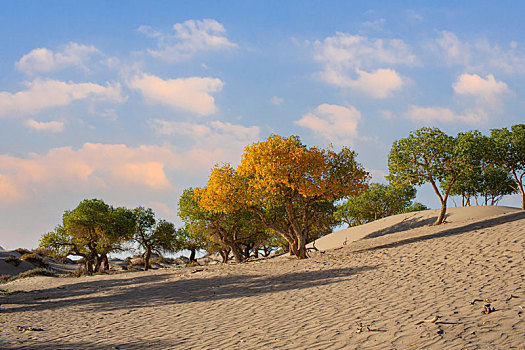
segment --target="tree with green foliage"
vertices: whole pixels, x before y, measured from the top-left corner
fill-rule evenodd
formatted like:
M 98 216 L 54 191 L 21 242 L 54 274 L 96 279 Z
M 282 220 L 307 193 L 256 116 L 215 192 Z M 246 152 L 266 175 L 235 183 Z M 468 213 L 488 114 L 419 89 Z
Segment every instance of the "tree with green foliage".
M 394 142 L 388 157 L 389 173 L 388 179 L 391 183 L 404 186 L 408 185 L 417 186 L 429 182 L 441 202 L 441 211 L 434 224 L 438 225 L 444 222 L 447 206 L 447 201 L 452 187 L 460 177 L 473 171 L 479 164 L 483 150 L 481 134 L 476 131 L 461 133 L 456 137 L 449 136 L 437 128 L 430 128 L 426 127 L 410 133 L 408 137 Z M 439 185 L 443 182 L 448 182 L 441 193 Z
M 462 200 L 462 206 L 468 206 L 472 205 L 471 198 L 475 199 L 476 205 L 496 205 L 506 195 L 517 193 L 515 186 L 515 182 L 511 175 L 501 168 L 489 165 L 482 168 L 474 172 L 468 176 L 463 176 L 451 187 L 450 196 L 461 196 Z M 482 204 L 479 203 L 478 198 L 481 196 Z M 446 186 L 448 182 L 445 182 L 441 185 Z
M 249 211 L 240 209 L 226 213 L 208 211 L 200 206 L 198 200 L 198 194 L 191 188 L 184 191 L 179 201 L 179 216 L 185 221 L 188 232 L 198 237 L 205 236 L 213 246 L 218 246 L 224 250 L 231 250 L 237 263 L 249 257 L 249 252 L 257 243 L 257 238 L 262 233 L 260 228 Z M 243 254 L 243 245 L 248 248 L 248 253 Z
M 411 207 L 412 202 L 416 195 L 416 189 L 411 186 L 397 186 L 374 183 L 370 185 L 369 189 L 358 196 L 348 198 L 346 201 L 336 205 L 337 209 L 334 215 L 337 221 L 346 223 L 349 226 L 356 226 L 389 216 L 402 213 L 412 209 L 419 209 L 423 207 Z
M 509 129 L 505 128 L 491 130 L 491 137 L 495 146 L 493 152 L 493 156 L 494 162 L 503 168 L 512 175 L 514 182 L 513 189 L 521 194 L 521 205 L 523 210 L 525 210 L 525 192 L 524 188 L 525 168 L 525 124 L 518 124 L 513 126 Z
M 150 260 L 153 251 L 161 255 L 167 252 L 173 252 L 177 249 L 176 242 L 177 244 L 176 230 L 173 224 L 164 220 L 157 221 L 155 218 L 155 214 L 151 208 L 138 207 L 133 210 L 135 221 L 135 226 L 134 239 L 144 251 L 143 257 L 144 261 L 144 268 L 146 272 L 150 267 L 151 269 Z
M 177 236 L 177 250 L 186 250 L 190 251 L 189 261 L 192 262 L 196 260 L 196 252 L 204 249 L 207 250 L 212 248 L 212 244 L 205 238 L 207 237 L 202 236 L 198 230 L 194 230 L 187 225 L 185 227 L 177 229 L 176 238 Z
M 84 258 L 86 270 L 91 273 L 98 271 L 105 271 L 109 269 L 109 265 L 107 255 L 112 252 L 125 250 L 123 245 L 132 239 L 135 225 L 134 216 L 132 211 L 122 207 L 114 208 L 97 199 L 83 200 L 75 209 L 64 212 L 62 224 L 57 226 L 54 231 L 44 234 L 40 241 L 40 247 L 48 250 L 55 256 L 77 255 Z
M 289 243 L 291 253 L 299 258 L 307 258 L 306 244 L 316 223 L 322 217 L 333 220 L 333 202 L 342 198 L 358 194 L 367 187 L 369 175 L 356 160 L 356 153 L 345 146 L 340 152 L 335 152 L 331 149 L 320 149 L 303 145 L 297 136 L 284 137 L 277 135 L 272 135 L 265 141 L 252 144 L 246 148 L 237 171 L 227 164 L 221 167 L 217 166 L 212 170 L 206 188 L 197 189 L 199 205 L 212 213 L 230 213 L 240 210 L 250 210 L 262 225 L 280 235 Z

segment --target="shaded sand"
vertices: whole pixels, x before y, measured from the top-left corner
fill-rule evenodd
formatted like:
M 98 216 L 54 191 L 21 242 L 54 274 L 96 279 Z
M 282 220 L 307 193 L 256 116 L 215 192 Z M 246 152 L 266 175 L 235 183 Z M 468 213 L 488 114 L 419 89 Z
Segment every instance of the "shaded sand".
M 480 220 L 475 219 L 434 227 L 423 227 L 350 243 L 340 249 L 313 253 L 311 259 L 300 261 L 283 257 L 235 265 L 221 265 L 76 278 L 37 277 L 1 285 L 0 348 L 5 349 L 339 349 L 525 349 L 525 282 L 525 212 L 520 211 Z M 495 312 L 483 314 L 483 302 L 471 303 L 472 299 L 490 299 Z M 436 323 L 417 323 L 437 315 L 441 316 Z M 18 331 L 17 326 L 39 328 L 43 331 Z

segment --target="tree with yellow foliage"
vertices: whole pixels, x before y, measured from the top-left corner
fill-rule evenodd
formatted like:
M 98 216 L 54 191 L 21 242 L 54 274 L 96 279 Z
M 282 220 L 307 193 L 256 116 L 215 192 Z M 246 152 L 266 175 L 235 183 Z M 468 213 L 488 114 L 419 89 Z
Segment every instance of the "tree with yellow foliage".
M 357 195 L 368 186 L 369 175 L 356 160 L 356 153 L 345 146 L 339 153 L 329 149 L 320 149 L 316 147 L 305 147 L 297 136 L 284 137 L 277 135 L 272 135 L 265 141 L 252 144 L 246 148 L 240 164 L 236 170 L 229 164 L 213 168 L 206 187 L 196 190 L 199 205 L 209 211 L 227 213 L 243 209 L 251 210 L 260 223 L 283 237 L 289 244 L 290 252 L 299 258 L 307 258 L 306 245 L 313 229 L 319 229 L 319 222 L 326 222 L 325 229 L 330 229 L 334 201 L 349 196 Z

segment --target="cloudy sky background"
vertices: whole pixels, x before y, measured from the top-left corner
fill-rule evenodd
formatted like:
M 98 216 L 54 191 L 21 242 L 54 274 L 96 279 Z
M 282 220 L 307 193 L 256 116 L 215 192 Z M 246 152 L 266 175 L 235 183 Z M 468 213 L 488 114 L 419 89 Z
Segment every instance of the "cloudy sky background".
M 436 126 L 450 134 L 473 129 L 484 132 L 525 122 L 525 35 L 522 16 L 525 11 L 525 3 L 510 1 L 369 2 L 347 1 L 220 1 L 173 2 L 169 1 L 47 1 L 43 2 L 4 1 L 0 5 L 0 246 L 35 248 L 41 234 L 51 230 L 60 222 L 64 210 L 73 208 L 84 198 L 101 198 L 111 205 L 133 207 L 141 205 L 153 208 L 159 217 L 181 224 L 176 207 L 183 188 L 204 185 L 212 165 L 223 162 L 238 163 L 244 146 L 274 134 L 299 135 L 306 145 L 349 145 L 359 153 L 358 160 L 374 175 L 374 181 L 383 182 L 387 170 L 387 155 L 393 141 L 422 126 Z M 434 208 L 439 202 L 427 184 L 418 190 L 418 200 Z M 506 198 L 501 204 L 519 206 L 517 196 Z

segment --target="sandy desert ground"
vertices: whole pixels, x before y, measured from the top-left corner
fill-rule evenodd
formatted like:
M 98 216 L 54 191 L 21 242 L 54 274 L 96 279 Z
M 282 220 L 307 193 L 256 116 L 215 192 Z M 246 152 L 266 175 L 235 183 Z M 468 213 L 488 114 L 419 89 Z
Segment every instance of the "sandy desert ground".
M 331 249 L 312 253 L 309 260 L 295 260 L 285 256 L 235 265 L 219 265 L 71 278 L 35 277 L 0 285 L 0 348 L 5 349 L 525 349 L 525 211 L 495 209 L 481 214 L 469 213 L 441 226 L 426 226 L 426 218 L 413 216 L 408 220 L 400 217 L 385 221 L 366 235 L 371 238 L 335 243 Z M 484 313 L 486 299 L 496 311 Z

